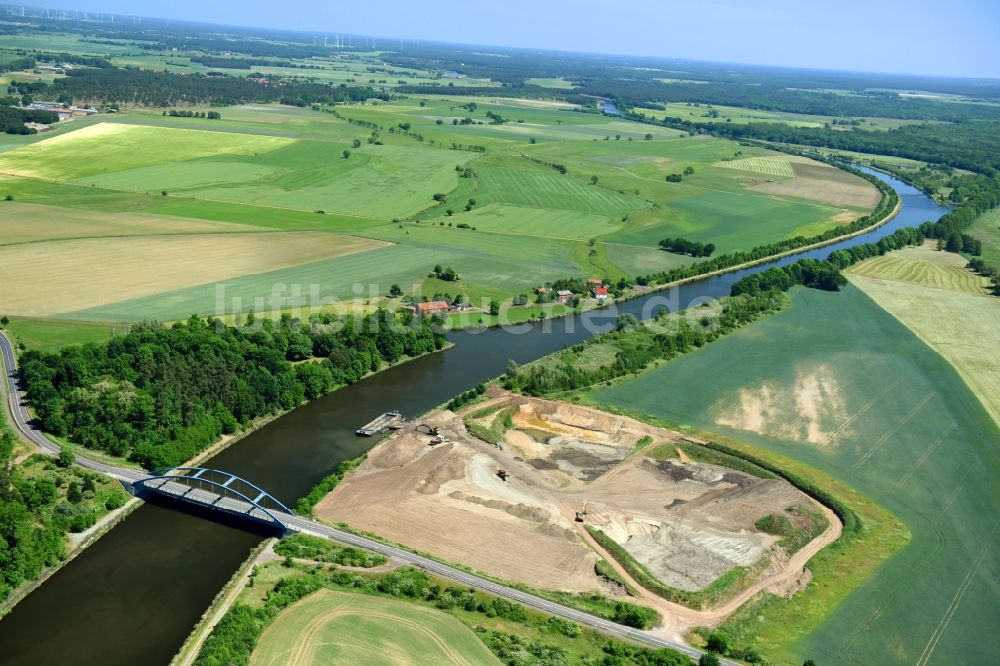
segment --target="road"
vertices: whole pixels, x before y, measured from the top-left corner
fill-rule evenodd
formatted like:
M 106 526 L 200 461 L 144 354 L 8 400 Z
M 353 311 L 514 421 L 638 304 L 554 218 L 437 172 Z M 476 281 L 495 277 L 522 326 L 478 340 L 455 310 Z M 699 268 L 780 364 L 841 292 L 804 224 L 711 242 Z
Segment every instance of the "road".
M 650 647 L 674 649 L 698 660 L 703 652 L 682 643 L 657 636 L 648 632 L 623 626 L 604 619 L 480 577 L 457 568 L 388 544 L 337 529 L 310 519 L 286 513 L 274 512 L 275 516 L 284 522 L 289 529 L 318 535 L 338 542 L 378 553 L 446 579 L 516 601 L 532 608 L 568 619 L 607 635 L 640 643 Z M 0 349 L 6 370 L 7 392 L 15 427 L 23 436 L 46 452 L 56 456 L 60 450 L 60 445 L 50 439 L 33 425 L 16 380 L 16 359 L 9 339 L 0 332 Z M 108 465 L 77 454 L 75 463 L 90 470 L 98 471 L 130 484 L 147 477 L 142 471 Z M 739 666 L 734 662 L 722 659 L 721 663 L 730 666 Z

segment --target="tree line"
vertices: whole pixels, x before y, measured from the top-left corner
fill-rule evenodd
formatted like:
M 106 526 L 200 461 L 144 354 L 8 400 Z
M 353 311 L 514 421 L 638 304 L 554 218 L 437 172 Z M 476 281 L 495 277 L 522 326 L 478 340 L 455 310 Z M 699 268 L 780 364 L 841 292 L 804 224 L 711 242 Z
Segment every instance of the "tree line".
M 703 243 L 694 241 L 690 241 L 682 238 L 663 238 L 658 244 L 660 248 L 668 252 L 687 255 L 694 257 L 709 257 L 715 250 L 715 245 L 712 243 Z
M 246 326 L 234 327 L 195 317 L 169 328 L 153 323 L 140 324 L 127 334 L 104 342 L 64 348 L 59 353 L 25 352 L 21 360 L 21 380 L 42 427 L 48 432 L 90 448 L 125 457 L 151 469 L 174 466 L 190 458 L 216 440 L 259 417 L 292 408 L 344 384 L 352 383 L 387 364 L 443 348 L 445 338 L 426 323 L 380 311 L 359 319 L 315 315 L 308 323 L 284 315 L 278 323 L 248 316 Z
M 162 116 L 177 117 L 196 118 L 221 119 L 221 114 L 217 111 L 200 112 L 186 109 L 170 109 L 172 110 L 162 112 Z
M 522 367 L 513 362 L 508 363 L 504 377 L 504 388 L 535 396 L 543 396 L 553 393 L 584 388 L 643 370 L 655 361 L 664 360 L 692 351 L 753 321 L 762 315 L 779 309 L 785 305 L 785 298 L 776 291 L 759 293 L 748 293 L 725 299 L 719 315 L 704 318 L 696 324 L 691 324 L 685 319 L 679 319 L 671 330 L 655 330 L 654 326 L 638 324 L 632 316 L 624 315 L 620 318 L 618 330 L 594 337 L 551 358 Z M 616 349 L 613 363 L 595 368 L 577 361 L 577 355 L 590 345 L 610 345 Z M 666 323 L 661 315 L 653 323 Z
M 366 86 L 330 85 L 318 83 L 293 82 L 261 76 L 238 77 L 225 75 L 181 74 L 133 69 L 78 69 L 53 82 L 47 91 L 51 94 L 112 104 L 124 103 L 145 106 L 167 106 L 199 104 L 232 105 L 251 102 L 275 102 L 302 105 L 365 101 L 370 98 L 390 99 L 386 91 Z
M 1000 121 L 981 121 L 950 124 L 941 123 L 904 126 L 890 131 L 846 131 L 809 127 L 797 127 L 782 123 L 733 123 L 693 122 L 670 116 L 654 121 L 639 111 L 624 114 L 627 119 L 659 125 L 688 132 L 707 133 L 736 140 L 749 139 L 893 156 L 946 165 L 992 176 L 1000 169 Z

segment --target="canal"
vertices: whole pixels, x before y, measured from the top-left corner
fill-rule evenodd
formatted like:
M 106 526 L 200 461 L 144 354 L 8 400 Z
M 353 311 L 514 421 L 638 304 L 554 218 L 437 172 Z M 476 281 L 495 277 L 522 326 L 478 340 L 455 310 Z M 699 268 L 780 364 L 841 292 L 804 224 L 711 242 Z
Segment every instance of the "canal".
M 147 503 L 72 561 L 14 608 L 0 623 L 0 662 L 6 665 L 73 664 L 167 664 L 214 597 L 261 537 L 230 525 Z M 897 190 L 903 208 L 893 220 L 872 232 L 746 270 L 705 279 L 599 311 L 517 327 L 451 333 L 454 348 L 397 366 L 295 409 L 212 458 L 208 466 L 232 472 L 261 486 L 290 506 L 340 463 L 362 453 L 375 442 L 355 436 L 355 429 L 379 413 L 397 409 L 407 415 L 419 415 L 480 382 L 502 373 L 509 358 L 522 364 L 613 327 L 618 315 L 627 312 L 646 319 L 664 304 L 672 311 L 728 294 L 731 284 L 745 275 L 805 257 L 824 258 L 834 250 L 877 240 L 900 228 L 936 220 L 948 211 L 914 188 L 885 174 L 870 171 Z

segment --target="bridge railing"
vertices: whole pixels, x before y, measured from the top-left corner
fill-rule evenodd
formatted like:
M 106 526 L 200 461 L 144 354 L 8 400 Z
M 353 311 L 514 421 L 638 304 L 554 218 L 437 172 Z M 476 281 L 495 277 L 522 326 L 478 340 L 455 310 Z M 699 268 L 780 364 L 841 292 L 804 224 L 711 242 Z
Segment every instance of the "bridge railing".
M 236 475 L 218 469 L 191 467 L 177 467 L 158 471 L 137 483 L 147 489 L 196 504 L 248 517 L 258 521 L 271 523 L 286 528 L 285 523 L 274 514 L 279 513 L 293 513 L 289 508 L 258 486 Z

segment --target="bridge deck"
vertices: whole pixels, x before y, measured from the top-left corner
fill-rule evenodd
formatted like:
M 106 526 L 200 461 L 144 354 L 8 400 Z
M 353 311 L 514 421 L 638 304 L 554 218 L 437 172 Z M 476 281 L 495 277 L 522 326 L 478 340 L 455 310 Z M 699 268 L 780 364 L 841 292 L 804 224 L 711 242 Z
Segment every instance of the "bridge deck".
M 167 478 L 148 479 L 144 481 L 145 487 L 160 493 L 207 507 L 218 509 L 266 523 L 276 524 L 282 524 L 273 514 L 260 508 L 252 503 L 235 498 L 224 496 L 206 489 L 199 488 Z

